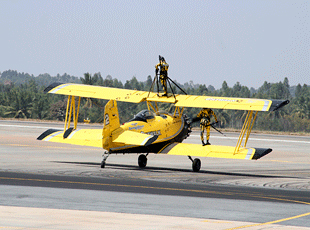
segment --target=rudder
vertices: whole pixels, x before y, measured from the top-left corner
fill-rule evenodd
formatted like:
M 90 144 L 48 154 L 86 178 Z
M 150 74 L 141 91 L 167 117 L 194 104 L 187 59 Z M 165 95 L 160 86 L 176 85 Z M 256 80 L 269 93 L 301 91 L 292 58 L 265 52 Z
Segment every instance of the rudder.
M 111 100 L 105 105 L 104 118 L 104 123 L 103 132 L 107 131 L 110 132 L 111 132 L 120 127 L 119 115 L 118 112 L 117 103 L 115 100 Z

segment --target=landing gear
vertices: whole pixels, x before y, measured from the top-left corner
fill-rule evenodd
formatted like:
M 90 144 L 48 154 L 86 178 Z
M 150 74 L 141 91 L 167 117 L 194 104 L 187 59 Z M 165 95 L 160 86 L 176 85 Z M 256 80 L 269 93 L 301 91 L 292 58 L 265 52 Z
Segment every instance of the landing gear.
M 194 172 L 199 172 L 201 167 L 201 163 L 200 159 L 196 158 L 194 160 L 190 157 L 192 156 L 188 156 L 189 158 L 192 162 L 192 168 Z
M 147 164 L 147 155 L 141 154 L 140 156 L 139 154 L 138 160 L 138 164 L 140 168 L 145 168 Z
M 200 159 L 196 158 L 195 158 L 192 164 L 192 168 L 194 172 L 199 172 L 201 167 L 201 163 Z
M 103 155 L 103 159 L 101 163 L 101 168 L 105 168 L 107 158 L 109 157 L 110 153 L 110 151 L 105 151 Z
M 105 161 L 102 161 L 101 164 L 101 168 L 105 168 L 105 163 L 106 165 Z

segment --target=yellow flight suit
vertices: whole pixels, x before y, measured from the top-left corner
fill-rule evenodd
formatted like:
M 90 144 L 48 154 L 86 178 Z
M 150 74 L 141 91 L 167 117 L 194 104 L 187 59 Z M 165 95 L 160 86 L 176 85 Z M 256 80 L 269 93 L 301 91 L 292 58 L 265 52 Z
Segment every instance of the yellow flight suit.
M 162 96 L 167 96 L 167 82 L 168 74 L 167 72 L 169 67 L 168 63 L 166 63 L 165 59 L 163 57 L 159 56 L 159 63 L 155 66 L 156 70 L 155 71 L 157 76 L 159 70 L 160 78 L 159 76 L 162 86 L 163 84 L 164 95 Z
M 209 139 L 210 137 L 210 124 L 211 116 L 213 116 L 215 120 L 215 122 L 218 122 L 217 118 L 215 114 L 212 109 L 207 108 L 203 108 L 198 114 L 197 117 L 201 119 L 200 122 L 201 136 L 201 140 L 203 145 L 210 145 Z M 204 135 L 204 130 L 206 130 L 206 137 L 207 141 L 208 142 L 204 143 L 203 133 Z

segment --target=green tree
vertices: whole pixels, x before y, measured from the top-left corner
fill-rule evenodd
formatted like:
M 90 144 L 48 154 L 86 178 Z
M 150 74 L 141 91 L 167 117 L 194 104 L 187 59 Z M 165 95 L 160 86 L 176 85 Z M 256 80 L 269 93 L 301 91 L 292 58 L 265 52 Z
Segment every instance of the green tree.
M 83 84 L 92 85 L 94 85 L 95 82 L 93 78 L 90 73 L 84 73 L 84 78 L 80 78 L 80 80 L 81 80 Z

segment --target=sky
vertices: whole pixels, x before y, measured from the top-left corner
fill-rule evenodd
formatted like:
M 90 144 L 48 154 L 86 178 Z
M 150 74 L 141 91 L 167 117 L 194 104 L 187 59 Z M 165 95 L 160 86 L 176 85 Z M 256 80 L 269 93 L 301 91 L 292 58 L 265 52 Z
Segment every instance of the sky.
M 183 0 L 110 0 L 71 0 L 0 0 L 0 72 L 11 69 L 35 75 L 47 73 L 53 76 L 66 73 L 81 78 L 86 71 L 92 74 L 100 72 L 103 77 L 110 75 L 124 83 L 134 76 L 140 81 L 145 81 L 148 75 L 154 76 L 155 66 L 158 62 L 158 55 L 163 56 L 169 65 L 168 75 L 172 79 L 183 84 L 191 81 L 195 84 L 213 85 L 216 89 L 220 89 L 224 80 L 231 87 L 237 82 L 244 86 L 258 88 L 265 82 L 278 82 L 288 78 L 290 85 L 310 84 L 310 17 L 309 13 L 310 1 L 304 0 L 197 0 L 193 1 Z

